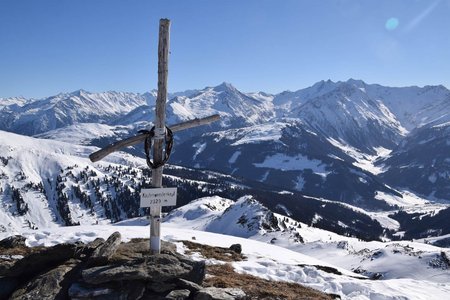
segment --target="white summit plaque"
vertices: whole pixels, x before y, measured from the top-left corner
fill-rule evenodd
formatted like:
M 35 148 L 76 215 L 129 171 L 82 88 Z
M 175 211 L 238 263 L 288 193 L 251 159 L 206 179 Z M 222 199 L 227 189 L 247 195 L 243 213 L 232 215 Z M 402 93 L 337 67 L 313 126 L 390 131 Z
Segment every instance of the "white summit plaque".
M 148 207 L 169 206 L 175 206 L 176 204 L 177 188 L 153 188 L 151 189 L 142 189 L 140 195 L 140 207 Z

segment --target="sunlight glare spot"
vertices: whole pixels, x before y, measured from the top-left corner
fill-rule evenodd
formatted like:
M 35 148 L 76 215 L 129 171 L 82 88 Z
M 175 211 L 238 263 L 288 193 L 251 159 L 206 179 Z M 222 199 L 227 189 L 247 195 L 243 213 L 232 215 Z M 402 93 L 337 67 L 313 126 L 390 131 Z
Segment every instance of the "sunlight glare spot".
M 399 20 L 397 18 L 393 17 L 387 20 L 385 24 L 385 28 L 390 31 L 394 30 L 398 27 L 399 23 Z

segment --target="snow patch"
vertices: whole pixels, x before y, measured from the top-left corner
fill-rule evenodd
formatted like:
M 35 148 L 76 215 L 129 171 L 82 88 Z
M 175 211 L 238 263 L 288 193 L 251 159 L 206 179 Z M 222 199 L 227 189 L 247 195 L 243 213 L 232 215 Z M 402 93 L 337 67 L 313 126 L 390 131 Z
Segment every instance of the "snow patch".
M 404 193 L 403 192 L 402 197 L 400 197 L 395 195 L 389 194 L 379 191 L 377 191 L 375 197 L 375 199 L 383 201 L 393 206 L 396 205 L 400 207 L 410 207 L 416 205 L 423 205 L 429 203 L 428 201 L 419 198 L 412 194 Z
M 304 187 L 305 183 L 305 181 L 302 175 L 301 175 L 299 176 L 298 176 L 296 181 L 295 184 L 295 190 L 300 191 L 302 191 Z
M 428 179 L 429 181 L 434 184 L 437 180 L 438 177 L 437 177 L 435 173 L 434 173 L 432 174 L 428 177 Z
M 270 171 L 266 171 L 263 175 L 261 179 L 259 180 L 262 182 L 266 181 L 270 173 Z
M 277 122 L 278 123 L 258 124 L 257 126 L 253 126 L 240 129 L 236 137 L 238 140 L 233 143 L 232 146 L 236 146 L 244 144 L 252 144 L 259 143 L 267 141 L 279 141 L 282 135 L 281 131 L 286 125 L 285 123 L 281 123 Z
M 203 152 L 204 151 L 206 147 L 206 143 L 196 143 L 192 145 L 194 146 L 192 147 L 196 148 L 196 152 L 194 153 L 193 160 L 195 160 L 199 154 Z
M 241 151 L 237 151 L 234 153 L 233 154 L 228 161 L 230 164 L 234 164 L 239 156 L 241 155 Z
M 278 153 L 271 156 L 266 157 L 262 163 L 253 163 L 254 166 L 261 168 L 267 168 L 283 170 L 283 171 L 290 170 L 298 170 L 311 169 L 314 173 L 321 174 L 326 174 L 325 165 L 322 161 L 314 159 L 308 159 L 307 157 L 300 154 L 296 156 L 289 156 L 282 154 Z
M 339 141 L 333 138 L 326 139 L 333 145 L 341 150 L 348 155 L 356 160 L 353 165 L 369 172 L 375 175 L 377 175 L 385 171 L 383 167 L 375 166 L 374 163 L 377 159 L 383 158 L 387 158 L 392 151 L 388 149 L 381 147 L 375 147 L 376 155 L 371 155 L 364 153 L 357 149 L 341 141 Z
M 280 204 L 278 204 L 277 203 L 276 208 L 281 210 L 285 213 L 284 214 L 290 217 L 292 216 L 292 214 L 289 209 L 287 209 L 284 205 Z

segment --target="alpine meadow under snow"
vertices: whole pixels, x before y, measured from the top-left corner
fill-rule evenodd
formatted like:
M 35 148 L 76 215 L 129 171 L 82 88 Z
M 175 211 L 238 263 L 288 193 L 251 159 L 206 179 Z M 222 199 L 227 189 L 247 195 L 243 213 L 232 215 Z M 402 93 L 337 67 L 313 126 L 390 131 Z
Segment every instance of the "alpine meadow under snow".
M 274 95 L 262 92 L 243 93 L 228 83 L 213 87 L 170 94 L 167 105 L 168 125 L 220 113 L 221 121 L 210 125 L 175 133 L 175 146 L 169 163 L 164 170 L 163 185 L 179 187 L 177 206 L 168 208 L 162 227 L 162 239 L 177 242 L 178 251 L 189 254 L 179 241 L 195 239 L 199 243 L 226 247 L 239 242 L 248 260 L 233 263 L 234 270 L 273 280 L 296 282 L 349 299 L 446 299 L 450 293 L 450 92 L 442 86 L 392 88 L 351 79 L 345 82 L 321 81 L 310 87 L 293 92 L 288 91 Z M 96 163 L 90 161 L 87 155 L 106 145 L 152 127 L 156 92 L 141 94 L 118 92 L 92 93 L 81 90 L 41 99 L 9 98 L 0 100 L 0 239 L 16 234 L 26 236 L 28 246 L 48 246 L 63 242 L 90 241 L 119 230 L 126 239 L 148 237 L 147 211 L 139 207 L 139 190 L 150 185 L 150 174 L 144 158 L 142 144 L 127 148 Z M 190 255 L 197 259 L 203 259 L 196 253 Z M 222 263 L 211 259 L 208 264 Z

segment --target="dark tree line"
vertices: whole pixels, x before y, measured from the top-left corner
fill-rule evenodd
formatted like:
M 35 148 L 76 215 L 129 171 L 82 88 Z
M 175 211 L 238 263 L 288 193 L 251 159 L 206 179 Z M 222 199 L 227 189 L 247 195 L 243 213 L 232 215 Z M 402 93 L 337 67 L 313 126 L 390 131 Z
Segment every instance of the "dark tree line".
M 403 239 L 412 239 L 425 238 L 435 236 L 445 235 L 450 233 L 450 208 L 446 208 L 434 214 L 428 213 L 408 213 L 404 211 L 400 211 L 396 213 L 388 216 L 396 220 L 400 223 L 400 230 L 405 231 Z
M 19 215 L 22 216 L 26 214 L 29 210 L 28 205 L 24 200 L 21 194 L 19 189 L 17 189 L 13 186 L 12 185 L 11 190 L 12 194 L 11 194 L 13 202 L 17 203 L 16 204 L 16 208 Z
M 62 220 L 66 226 L 80 225 L 79 224 L 79 223 L 72 220 L 71 212 L 68 204 L 69 200 L 68 196 L 64 191 L 65 187 L 66 187 L 63 181 L 63 179 L 59 174 L 56 179 L 56 207 L 60 216 L 61 216 Z

